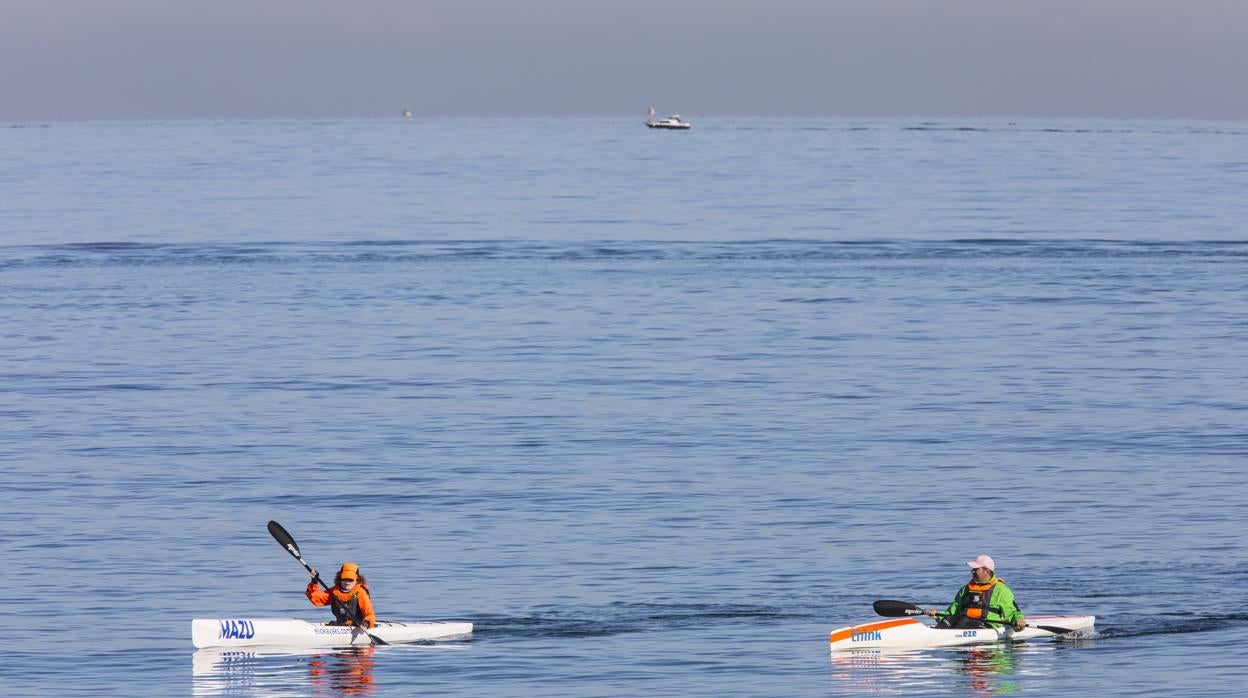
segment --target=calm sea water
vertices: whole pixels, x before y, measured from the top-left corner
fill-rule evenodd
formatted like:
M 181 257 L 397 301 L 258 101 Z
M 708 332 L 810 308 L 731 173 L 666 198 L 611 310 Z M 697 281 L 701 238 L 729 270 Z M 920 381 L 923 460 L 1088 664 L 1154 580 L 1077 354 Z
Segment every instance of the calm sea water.
M 1243 521 L 1248 498 L 1248 124 L 1191 122 L 699 121 L 691 133 L 651 133 L 636 120 L 549 120 L 0 124 L 0 550 L 11 582 L 0 683 L 12 695 L 650 695 L 1233 694 L 1248 680 L 1248 580 Z M 344 652 L 197 654 L 189 643 L 192 617 L 327 617 L 303 599 L 304 572 L 265 532 L 268 519 L 282 521 L 321 570 L 351 559 L 363 566 L 383 618 L 473 620 L 471 641 Z M 871 619 L 874 598 L 946 604 L 977 553 L 992 554 L 1027 612 L 1098 615 L 1098 634 L 1069 641 L 905 654 L 828 655 L 829 630 Z

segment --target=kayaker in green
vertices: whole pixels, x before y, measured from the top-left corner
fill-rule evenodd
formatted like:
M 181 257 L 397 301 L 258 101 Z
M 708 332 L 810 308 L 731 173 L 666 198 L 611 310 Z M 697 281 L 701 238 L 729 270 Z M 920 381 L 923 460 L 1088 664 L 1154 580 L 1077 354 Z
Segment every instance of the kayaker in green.
M 995 575 L 995 564 L 992 558 L 986 555 L 981 555 L 967 562 L 971 569 L 972 580 L 958 591 L 952 603 L 942 613 L 932 609 L 926 611 L 927 616 L 941 617 L 936 628 L 978 628 L 1011 625 L 1017 630 L 1022 630 L 1025 625 L 1025 619 L 1015 600 L 1013 591 L 1005 584 L 1004 580 Z

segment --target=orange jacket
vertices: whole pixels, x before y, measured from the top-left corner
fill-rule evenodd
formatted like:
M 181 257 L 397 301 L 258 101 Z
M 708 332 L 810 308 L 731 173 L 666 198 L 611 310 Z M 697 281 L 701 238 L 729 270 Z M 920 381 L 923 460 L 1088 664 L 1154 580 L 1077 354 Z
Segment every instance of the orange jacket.
M 309 600 L 316 606 L 323 606 L 330 605 L 330 595 L 333 594 L 338 601 L 346 603 L 354 596 L 360 610 L 368 627 L 376 627 L 376 618 L 371 599 L 366 587 L 358 584 L 350 593 L 344 592 L 336 585 L 328 591 L 322 589 L 315 580 L 309 583 L 305 593 Z

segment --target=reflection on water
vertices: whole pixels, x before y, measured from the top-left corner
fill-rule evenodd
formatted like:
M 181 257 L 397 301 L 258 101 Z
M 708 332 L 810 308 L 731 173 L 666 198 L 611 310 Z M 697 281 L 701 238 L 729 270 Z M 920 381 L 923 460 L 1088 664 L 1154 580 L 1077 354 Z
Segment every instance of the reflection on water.
M 375 646 L 361 646 L 330 655 L 319 655 L 308 662 L 313 687 L 316 695 L 347 695 L 354 696 L 371 694 L 374 686 L 373 674 Z
M 987 695 L 1013 693 L 1017 691 L 1017 683 L 1007 678 L 1015 673 L 1015 662 L 1016 656 L 1012 645 L 968 648 L 959 652 L 958 668 L 969 680 L 969 692 L 973 695 Z
M 369 696 L 374 691 L 374 647 L 362 646 L 331 651 L 255 649 L 205 649 L 195 652 L 193 659 L 193 691 L 196 696 L 223 695 L 306 696 Z
M 1024 674 L 1042 676 L 1052 668 L 1055 648 L 1051 643 L 1010 645 L 986 645 L 936 650 L 889 650 L 885 649 L 857 650 L 831 653 L 833 689 L 840 694 L 909 694 L 931 692 L 984 696 L 1011 694 L 1021 690 L 1017 679 Z

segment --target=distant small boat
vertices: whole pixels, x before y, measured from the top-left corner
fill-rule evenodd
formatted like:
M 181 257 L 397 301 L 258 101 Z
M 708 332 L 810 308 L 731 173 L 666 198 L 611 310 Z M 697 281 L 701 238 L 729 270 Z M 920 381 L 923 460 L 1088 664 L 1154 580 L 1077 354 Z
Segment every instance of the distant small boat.
M 674 114 L 664 119 L 655 119 L 655 109 L 650 106 L 649 111 L 650 117 L 645 124 L 650 128 L 676 130 L 687 130 L 691 128 L 691 124 L 682 120 L 680 114 Z
M 407 118 L 411 118 L 412 117 L 412 113 L 410 109 L 405 109 L 403 113 L 403 117 Z

